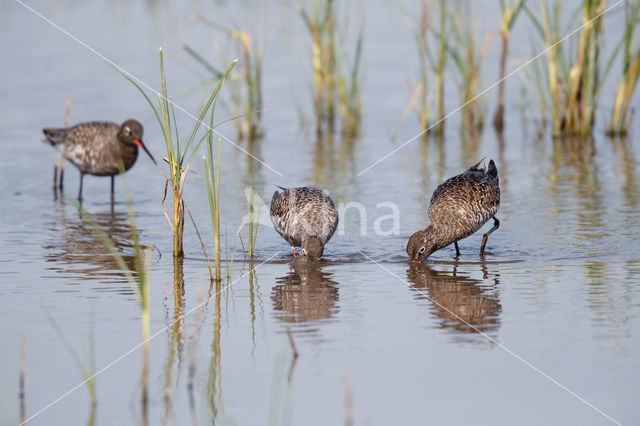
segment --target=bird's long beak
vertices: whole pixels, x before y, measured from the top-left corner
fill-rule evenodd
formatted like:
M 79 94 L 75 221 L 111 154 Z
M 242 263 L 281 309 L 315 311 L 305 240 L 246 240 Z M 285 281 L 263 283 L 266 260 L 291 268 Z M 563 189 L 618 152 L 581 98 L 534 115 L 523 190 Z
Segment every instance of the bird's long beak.
M 142 142 L 141 140 L 135 140 L 136 145 L 141 148 L 147 153 L 154 163 L 156 166 L 157 164 L 157 162 L 153 156 L 147 148 Z

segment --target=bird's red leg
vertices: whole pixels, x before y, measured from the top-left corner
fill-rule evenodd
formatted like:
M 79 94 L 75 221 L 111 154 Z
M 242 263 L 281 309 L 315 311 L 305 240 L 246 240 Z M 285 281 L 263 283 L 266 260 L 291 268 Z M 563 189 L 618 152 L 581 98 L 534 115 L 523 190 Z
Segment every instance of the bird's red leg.
M 294 259 L 296 257 L 296 253 L 295 248 L 296 247 L 292 246 L 293 254 Z
M 484 256 L 484 251 L 489 235 L 493 232 L 498 229 L 500 225 L 500 221 L 494 216 L 491 217 L 494 219 L 494 226 L 485 234 L 484 234 L 480 252 L 480 256 Z

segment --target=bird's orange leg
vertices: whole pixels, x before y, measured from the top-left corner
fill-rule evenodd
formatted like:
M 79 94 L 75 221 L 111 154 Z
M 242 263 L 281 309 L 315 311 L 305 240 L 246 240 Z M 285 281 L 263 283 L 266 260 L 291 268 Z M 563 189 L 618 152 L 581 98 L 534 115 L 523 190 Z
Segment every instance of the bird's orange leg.
M 491 217 L 494 219 L 494 226 L 485 234 L 484 234 L 480 252 L 480 256 L 484 256 L 484 251 L 489 235 L 493 232 L 498 229 L 500 225 L 500 221 L 494 216 Z

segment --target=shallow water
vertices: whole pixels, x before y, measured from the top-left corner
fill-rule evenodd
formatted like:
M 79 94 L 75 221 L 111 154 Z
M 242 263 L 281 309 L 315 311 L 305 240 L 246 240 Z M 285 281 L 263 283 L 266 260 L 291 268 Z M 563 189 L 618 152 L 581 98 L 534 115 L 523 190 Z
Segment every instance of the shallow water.
M 158 82 L 156 46 L 164 45 L 171 93 L 182 94 L 207 77 L 181 49 L 183 42 L 209 53 L 213 34 L 187 18 L 195 12 L 249 25 L 267 36 L 264 77 L 266 137 L 254 148 L 254 154 L 283 176 L 249 159 L 229 144 L 223 144 L 222 219 L 233 264 L 231 279 L 213 287 L 194 229 L 187 224 L 184 262 L 173 265 L 170 230 L 162 211 L 163 177 L 143 155 L 127 175 L 142 241 L 154 246 L 151 285 L 151 349 L 148 420 L 140 410 L 141 351 L 132 349 L 141 342 L 140 309 L 135 295 L 91 227 L 69 201 L 51 191 L 52 167 L 60 156 L 41 142 L 40 128 L 62 124 L 66 98 L 72 98 L 71 121 L 141 119 L 150 148 L 159 158 L 163 148 L 159 129 L 140 95 L 104 62 L 17 3 L 8 3 L 1 19 L 3 48 L 0 130 L 6 154 L 0 158 L 3 181 L 0 193 L 6 207 L 0 224 L 0 340 L 0 422 L 19 424 L 18 374 L 20 334 L 26 337 L 26 417 L 32 416 L 83 381 L 82 375 L 49 317 L 60 327 L 82 362 L 89 358 L 91 337 L 95 340 L 95 370 L 106 368 L 96 378 L 98 404 L 93 413 L 85 386 L 81 386 L 33 418 L 28 424 L 189 424 L 337 424 L 345 421 L 346 401 L 352 396 L 355 424 L 581 424 L 636 423 L 640 415 L 637 398 L 640 375 L 640 197 L 637 141 L 606 139 L 599 129 L 593 142 L 557 141 L 535 136 L 533 109 L 521 114 L 518 76 L 509 81 L 507 129 L 502 139 L 488 126 L 480 136 L 460 136 L 457 114 L 448 119 L 446 140 L 415 141 L 364 174 L 357 174 L 420 131 L 411 119 L 391 138 L 408 100 L 405 79 L 416 68 L 411 33 L 395 5 L 370 1 L 366 16 L 363 136 L 354 141 L 318 139 L 298 122 L 298 107 L 308 110 L 310 75 L 305 51 L 279 30 L 285 28 L 306 40 L 293 6 L 276 2 L 251 7 L 249 3 L 180 4 L 167 1 L 83 3 L 58 1 L 28 4 L 155 88 Z M 433 188 L 486 155 L 497 162 L 501 181 L 500 229 L 490 236 L 484 260 L 478 256 L 482 232 L 459 243 L 463 255 L 455 261 L 452 246 L 436 253 L 423 265 L 409 265 L 404 251 L 408 235 L 427 224 L 426 211 Z M 328 189 L 337 204 L 361 203 L 366 219 L 353 207 L 340 217 L 343 226 L 327 246 L 323 261 L 310 265 L 291 259 L 290 247 L 270 228 L 267 214 L 262 215 L 254 263 L 246 262 L 236 231 L 249 210 L 243 189 L 253 181 L 267 203 L 276 186 L 311 184 Z M 113 210 L 108 202 L 109 179 L 85 178 L 85 206 L 132 265 L 133 253 L 121 178 Z M 213 249 L 208 204 L 202 179 L 192 177 L 185 195 L 210 253 Z M 531 50 L 527 20 L 521 16 L 511 49 L 512 58 L 528 58 Z M 497 43 L 487 53 L 485 83 L 496 80 Z M 79 174 L 70 166 L 65 177 L 65 194 L 75 197 Z M 610 40 L 616 40 L 621 12 L 605 20 Z M 189 111 L 197 111 L 200 93 L 175 99 Z M 487 7 L 479 29 L 491 29 L 495 10 Z M 390 206 L 399 207 L 398 233 L 391 233 Z M 457 90 L 448 86 L 447 109 L 457 107 Z M 611 100 L 605 90 L 601 123 L 606 120 Z M 234 140 L 234 126 L 223 125 L 219 131 Z M 178 120 L 189 130 L 192 121 L 182 114 Z M 294 360 L 289 333 L 300 355 Z

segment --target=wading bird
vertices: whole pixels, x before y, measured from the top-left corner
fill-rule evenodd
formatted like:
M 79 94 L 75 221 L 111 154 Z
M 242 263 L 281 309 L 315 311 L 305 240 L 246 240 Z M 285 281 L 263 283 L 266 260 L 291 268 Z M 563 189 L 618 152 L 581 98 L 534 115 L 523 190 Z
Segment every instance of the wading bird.
M 479 255 L 483 256 L 486 243 L 489 235 L 499 227 L 500 222 L 495 216 L 500 206 L 500 193 L 498 173 L 494 161 L 490 160 L 487 169 L 479 168 L 480 162 L 473 166 L 463 173 L 449 179 L 437 187 L 433 194 L 430 202 L 429 213 L 430 223 L 426 229 L 418 231 L 411 236 L 406 247 L 407 254 L 413 261 L 422 262 L 432 253 L 453 243 L 456 250 L 456 259 L 460 254 L 458 241 L 473 234 L 490 219 L 494 219 L 494 226 L 484 235 Z
M 324 246 L 336 230 L 338 222 L 338 213 L 331 198 L 323 192 L 317 189 L 309 187 L 289 188 L 278 187 L 284 192 L 275 191 L 270 206 L 270 215 L 276 231 L 291 245 L 294 257 L 296 256 L 295 247 L 301 247 L 301 255 L 310 261 L 318 259 L 323 255 Z
M 143 128 L 140 123 L 134 120 L 127 120 L 121 125 L 108 122 L 94 122 L 82 123 L 70 128 L 48 128 L 42 129 L 47 141 L 56 148 L 70 161 L 77 167 L 80 173 L 80 181 L 78 197 L 78 201 L 82 202 L 82 190 L 83 178 L 85 174 L 111 177 L 111 200 L 114 201 L 114 176 L 120 172 L 120 158 L 125 171 L 132 167 L 138 157 L 138 147 L 142 148 L 150 157 L 155 164 L 157 163 L 142 141 Z

